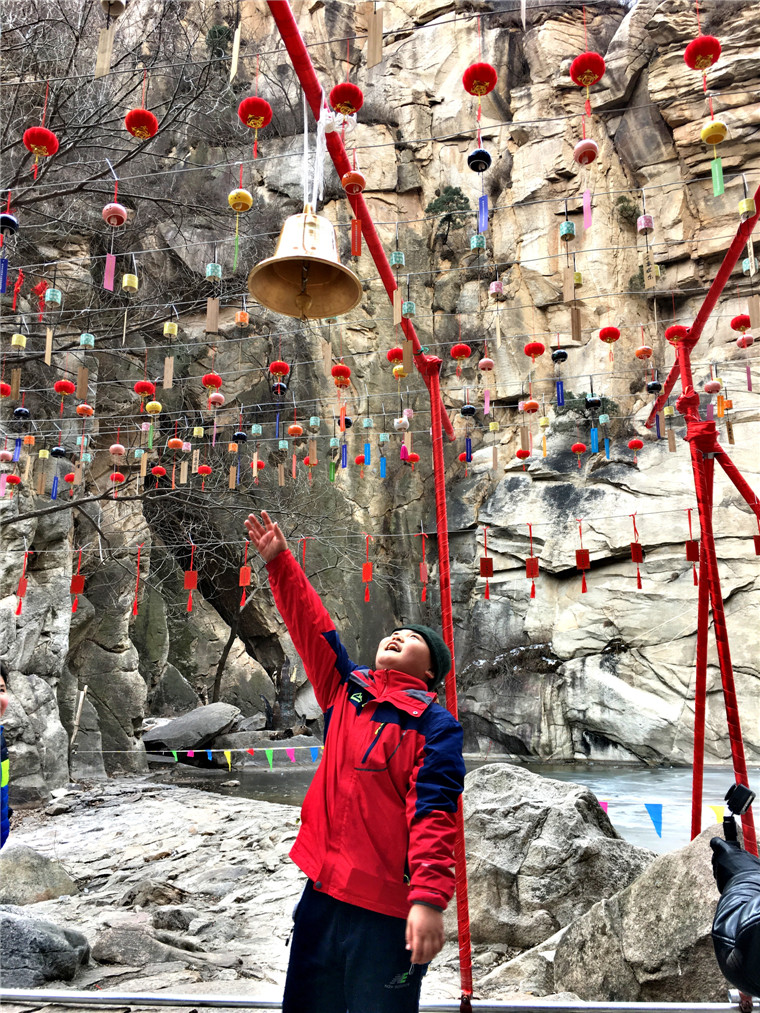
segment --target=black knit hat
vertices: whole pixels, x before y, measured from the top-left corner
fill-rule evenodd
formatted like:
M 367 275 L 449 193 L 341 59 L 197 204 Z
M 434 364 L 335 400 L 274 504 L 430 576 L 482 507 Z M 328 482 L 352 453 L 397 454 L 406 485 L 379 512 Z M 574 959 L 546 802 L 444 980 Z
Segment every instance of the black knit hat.
M 451 654 L 442 637 L 437 631 L 426 625 L 409 623 L 397 627 L 393 630 L 410 630 L 419 634 L 425 641 L 430 651 L 433 676 L 429 684 L 430 690 L 437 690 L 443 683 L 451 667 Z

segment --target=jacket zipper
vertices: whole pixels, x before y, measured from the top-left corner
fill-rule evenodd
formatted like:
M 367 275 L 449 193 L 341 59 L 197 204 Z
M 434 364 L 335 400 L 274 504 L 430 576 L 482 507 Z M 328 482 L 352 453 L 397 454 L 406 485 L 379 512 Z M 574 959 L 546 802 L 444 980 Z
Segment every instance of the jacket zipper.
M 378 728 L 372 741 L 366 751 L 361 761 L 362 764 L 366 763 L 368 756 L 378 741 L 383 730 L 386 726 L 387 722 L 382 722 Z

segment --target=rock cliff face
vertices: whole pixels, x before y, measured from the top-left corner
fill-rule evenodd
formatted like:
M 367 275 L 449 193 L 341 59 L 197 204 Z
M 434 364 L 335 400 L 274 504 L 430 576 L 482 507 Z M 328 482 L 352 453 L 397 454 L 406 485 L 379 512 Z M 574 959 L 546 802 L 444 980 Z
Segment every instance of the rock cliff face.
M 398 246 L 407 257 L 399 279 L 416 306 L 419 339 L 444 360 L 444 393 L 458 436 L 446 455 L 460 710 L 469 746 L 557 760 L 583 758 L 684 763 L 691 761 L 697 592 L 683 549 L 695 497 L 684 428 L 675 415 L 676 452 L 643 427 L 653 400 L 634 348 L 646 342 L 662 379 L 674 357 L 663 327 L 692 321 L 737 226 L 737 204 L 760 167 L 756 112 L 760 65 L 754 5 L 705 5 L 701 27 L 720 36 L 724 54 L 708 75 L 714 110 L 730 127 L 724 146 L 725 196 L 712 197 L 709 150 L 699 139 L 708 112 L 700 75 L 686 68 L 682 51 L 697 31 L 692 4 L 682 0 L 601 3 L 588 9 L 588 46 L 604 54 L 608 73 L 593 89 L 588 131 L 601 146 L 598 161 L 583 169 L 572 160 L 584 97 L 567 76 L 571 59 L 585 48 L 581 9 L 528 5 L 524 30 L 518 4 L 482 4 L 482 55 L 500 71 L 498 87 L 483 99 L 482 142 L 494 158 L 483 178 L 468 170 L 476 108 L 460 86 L 463 69 L 477 58 L 477 26 L 469 6 L 423 1 L 385 5 L 384 63 L 368 71 L 360 44 L 349 50 L 366 102 L 348 139 L 367 178 L 366 196 L 386 250 Z M 280 354 L 294 364 L 289 393 L 333 427 L 336 397 L 322 365 L 329 353 L 352 364 L 349 414 L 389 430 L 399 402 L 413 409 L 414 446 L 422 458 L 414 471 L 398 462 L 399 438 L 391 435 L 387 480 L 351 468 L 330 484 L 325 465 L 279 488 L 273 451 L 259 485 L 226 490 L 227 462 L 219 450 L 224 489 L 99 502 L 45 515 L 31 487 L 0 501 L 4 544 L 0 558 L 0 629 L 14 694 L 6 722 L 17 798 L 41 797 L 73 776 L 146 766 L 140 726 L 148 713 L 170 715 L 211 699 L 216 671 L 235 624 L 219 697 L 249 714 L 274 705 L 278 674 L 293 651 L 256 566 L 249 601 L 240 613 L 241 522 L 249 509 L 272 508 L 294 540 L 308 534 L 306 562 L 354 657 L 371 658 L 380 633 L 399 620 L 437 622 L 437 561 L 427 399 L 416 375 L 395 388 L 384 354 L 397 340 L 388 303 L 366 251 L 355 267 L 364 281 L 364 301 L 338 326 L 300 324 L 254 308 L 249 342 L 233 322 L 239 298 L 224 298 L 213 366 L 225 376 L 226 405 L 218 421 L 232 431 L 243 409 L 274 431 L 266 363 Z M 275 105 L 275 119 L 252 171 L 257 206 L 242 233 L 240 266 L 227 292 L 240 293 L 248 268 L 270 252 L 281 221 L 301 205 L 300 95 L 264 3 L 241 3 L 244 53 L 262 52 L 262 91 Z M 171 246 L 171 256 L 141 261 L 141 294 L 165 305 L 174 285 L 203 278 L 209 206 L 225 207 L 231 166 L 251 150 L 225 122 L 218 148 L 198 124 L 176 139 L 175 156 L 218 168 L 186 174 L 182 230 L 138 202 L 131 239 L 143 249 Z M 714 524 L 747 755 L 760 760 L 758 639 L 752 619 L 760 603 L 753 514 L 723 477 L 716 474 Z M 754 489 L 760 489 L 756 445 L 757 407 L 728 321 L 746 308 L 749 280 L 737 270 L 693 357 L 698 389 L 715 364 L 735 404 L 733 458 Z M 364 30 L 363 9 L 346 2 L 295 5 L 320 78 L 328 88 L 343 76 L 344 37 Z M 212 361 L 202 315 L 181 314 L 173 389 L 161 393 L 166 412 L 199 414 L 205 401 L 199 378 Z M 96 462 L 85 479 L 88 494 L 107 487 L 108 415 L 138 414 L 137 400 L 109 356 L 92 354 L 86 360 L 97 386 Z M 459 187 L 475 209 L 482 183 L 492 209 L 484 252 L 469 249 L 476 219 L 445 233 L 425 210 L 446 186 Z M 731 754 L 711 632 L 708 677 L 706 758 L 724 762 Z M 324 213 L 336 223 L 343 260 L 348 260 L 350 212 L 331 164 L 326 167 Z M 632 223 L 645 206 L 656 226 L 648 242 L 661 273 L 655 291 L 644 292 L 638 274 L 644 243 Z M 562 273 L 568 263 L 582 273 L 580 334 L 572 341 Z M 590 444 L 590 424 L 600 410 L 609 415 L 610 454 L 571 454 L 574 440 Z M 158 376 L 163 359 L 160 321 L 153 319 L 132 339 Z M 521 349 L 532 337 L 554 347 L 558 334 L 570 357 L 556 374 L 547 354 L 532 364 Z M 198 543 L 199 590 L 188 614 L 182 584 L 191 539 Z M 477 406 L 471 464 L 459 463 L 468 424 L 459 413 L 465 386 Z M 417 580 L 421 526 L 429 534 L 430 590 L 423 606 Z M 72 616 L 69 592 L 72 560 L 82 544 L 86 587 Z M 371 605 L 364 604 L 361 577 L 365 531 L 374 534 Z M 484 379 L 475 367 L 485 343 L 496 367 L 488 380 L 493 414 L 482 415 Z M 531 388 L 551 423 L 548 433 L 516 409 Z M 460 331 L 475 353 L 457 378 L 448 353 Z M 575 566 L 579 517 L 591 561 L 586 594 Z M 494 568 L 488 601 L 478 571 L 485 525 Z M 534 598 L 524 574 L 531 526 L 540 569 Z M 634 515 L 645 553 L 640 591 L 630 556 Z M 28 595 L 17 617 L 15 592 L 25 549 L 30 549 Z M 622 328 L 612 364 L 597 334 L 608 323 Z M 249 59 L 224 107 L 232 110 L 251 83 Z M 525 467 L 514 457 L 527 423 L 534 450 Z M 565 250 L 558 233 L 566 216 L 576 224 L 576 239 Z M 69 749 L 80 689 L 88 687 L 73 752 Z M 583 230 L 581 194 L 592 190 L 593 225 Z M 137 546 L 141 544 L 139 614 L 133 615 Z M 358 421 L 349 438 L 349 461 L 364 444 Z M 565 381 L 565 408 L 552 405 L 556 376 Z M 186 3 L 178 23 L 187 31 L 198 13 Z M 633 435 L 645 440 L 637 462 L 626 444 Z M 585 403 L 592 384 L 603 405 L 592 413 Z M 71 269 L 66 279 L 72 294 L 85 277 Z M 499 277 L 504 293 L 489 298 L 489 283 Z M 63 435 L 72 445 L 78 428 L 67 421 Z M 100 249 L 83 229 L 82 250 Z M 41 379 L 40 361 L 24 367 Z

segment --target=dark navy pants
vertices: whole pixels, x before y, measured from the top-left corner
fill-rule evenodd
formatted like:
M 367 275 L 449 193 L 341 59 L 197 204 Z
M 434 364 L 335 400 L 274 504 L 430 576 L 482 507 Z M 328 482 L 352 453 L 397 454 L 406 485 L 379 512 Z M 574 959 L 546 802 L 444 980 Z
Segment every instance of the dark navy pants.
M 332 898 L 317 891 L 309 880 L 295 912 L 293 935 L 282 1009 L 284 1013 L 418 1013 L 421 980 L 428 966 L 410 964 L 410 953 L 405 947 L 405 920 L 367 910 Z

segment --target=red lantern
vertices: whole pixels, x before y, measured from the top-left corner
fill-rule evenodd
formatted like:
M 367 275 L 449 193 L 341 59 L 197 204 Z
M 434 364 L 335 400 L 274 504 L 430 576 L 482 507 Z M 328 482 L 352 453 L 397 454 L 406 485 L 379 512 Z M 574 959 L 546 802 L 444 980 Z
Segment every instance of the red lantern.
M 350 381 L 351 371 L 349 367 L 343 363 L 338 363 L 333 366 L 331 370 L 331 374 L 334 380 L 335 386 L 340 389 L 344 389 L 350 387 Z
M 638 461 L 637 460 L 637 452 L 642 449 L 644 444 L 642 440 L 638 438 L 633 438 L 628 441 L 628 448 L 634 451 L 634 462 Z
M 748 314 L 739 314 L 731 320 L 731 324 L 730 325 L 733 330 L 742 333 L 742 334 L 749 329 L 751 325 L 751 321 Z
M 258 96 L 251 96 L 242 100 L 238 108 L 238 115 L 241 121 L 248 127 L 254 129 L 254 141 L 253 156 L 257 159 L 257 140 L 258 130 L 268 125 L 272 118 L 272 109 L 269 103 Z
M 166 469 L 160 465 L 156 465 L 151 468 L 151 474 L 158 478 L 166 476 Z
M 681 325 L 670 325 L 665 331 L 664 336 L 668 342 L 675 346 L 679 341 L 684 339 L 688 334 L 688 329 Z
M 600 329 L 599 334 L 600 340 L 608 344 L 614 344 L 620 337 L 620 331 L 617 327 L 611 326 L 607 326 Z
M 604 74 L 606 67 L 604 59 L 600 54 L 593 51 L 587 51 L 576 57 L 572 62 L 570 68 L 570 76 L 574 83 L 580 87 L 588 88 L 599 81 Z
M 64 401 L 65 396 L 73 394 L 76 390 L 76 386 L 72 381 L 64 379 L 54 382 L 54 391 L 61 396 L 60 412 L 63 413 Z
M 11 490 L 10 499 L 14 498 L 13 497 L 14 488 L 21 484 L 21 479 L 18 475 L 14 474 L 8 474 L 6 477 L 7 484 L 11 486 Z
M 684 52 L 684 59 L 687 65 L 692 69 L 703 72 L 717 61 L 721 54 L 721 42 L 713 36 L 707 35 L 700 35 L 689 43 Z
M 29 128 L 24 132 L 22 140 L 26 148 L 35 155 L 34 172 L 34 177 L 36 180 L 39 157 L 51 157 L 58 151 L 59 143 L 55 133 L 42 126 L 34 126 Z
M 413 471 L 415 464 L 419 463 L 420 459 L 420 455 L 415 452 L 409 452 L 407 457 L 407 461 L 411 466 Z
M 11 385 L 3 381 L 4 382 L 0 382 L 0 397 L 9 397 L 12 391 Z
M 73 496 L 73 484 L 75 483 L 76 477 L 75 472 L 70 472 L 63 475 L 63 480 L 66 484 L 70 486 L 70 497 Z
M 581 442 L 575 442 L 571 447 L 571 451 L 577 456 L 578 462 L 578 468 L 581 469 L 581 456 L 586 452 L 587 448 L 585 444 Z
M 523 462 L 523 470 L 526 470 L 524 462 L 531 456 L 530 451 L 526 449 L 518 449 L 516 452 L 516 457 Z
M 579 55 L 572 61 L 570 69 L 570 76 L 576 85 L 586 88 L 585 112 L 587 116 L 591 114 L 589 91 L 590 86 L 598 82 L 605 72 L 605 61 L 601 55 L 592 51 L 588 51 Z
M 141 413 L 144 409 L 144 402 L 147 397 L 152 397 L 155 393 L 156 388 L 154 384 L 147 380 L 139 380 L 134 385 L 134 391 L 139 395 L 141 403 L 140 408 Z
M 468 359 L 472 353 L 471 347 L 465 343 L 460 342 L 453 345 L 450 352 L 451 356 L 457 363 L 456 373 L 457 377 L 461 376 L 461 369 L 462 363 Z
M 388 362 L 393 366 L 395 366 L 403 363 L 403 350 L 399 347 L 394 347 L 387 352 L 386 357 Z
M 545 350 L 544 344 L 538 341 L 532 341 L 525 344 L 524 349 L 524 353 L 532 359 L 533 363 L 535 363 L 536 358 L 544 354 Z
M 614 343 L 618 341 L 620 337 L 620 330 L 614 326 L 607 326 L 600 329 L 599 334 L 600 340 L 609 345 L 609 358 L 610 362 L 614 361 L 613 351 L 612 347 Z
M 334 110 L 344 116 L 353 115 L 362 107 L 364 99 L 361 89 L 357 86 L 349 82 L 344 82 L 333 87 L 329 96 L 330 104 Z
M 211 475 L 212 471 L 211 465 L 204 464 L 199 465 L 197 470 L 198 474 L 202 476 L 202 491 L 205 490 L 205 481 L 206 477 Z
M 147 109 L 141 108 L 136 108 L 127 113 L 124 121 L 126 129 L 134 136 L 141 140 L 152 138 L 158 132 L 158 121 L 155 115 Z
M 272 109 L 270 104 L 265 100 L 258 96 L 251 96 L 242 100 L 238 108 L 238 115 L 241 121 L 248 127 L 257 130 L 268 125 L 271 121 L 272 117 Z
M 275 377 L 278 381 L 289 374 L 290 370 L 290 366 L 286 362 L 277 360 L 272 362 L 269 367 L 270 374 Z
M 470 94 L 479 98 L 491 92 L 497 83 L 497 71 L 491 64 L 480 62 L 470 66 L 465 70 L 462 80 L 465 90 Z
M 208 391 L 218 391 L 221 387 L 223 382 L 221 376 L 220 376 L 214 372 L 210 372 L 202 376 L 202 384 Z
M 360 477 L 364 479 L 364 471 L 365 457 L 363 453 L 355 456 L 355 464 L 360 467 Z
M 126 476 L 122 472 L 114 471 L 110 474 L 109 479 L 114 486 L 114 498 L 116 498 L 116 486 L 120 485 L 126 480 Z

